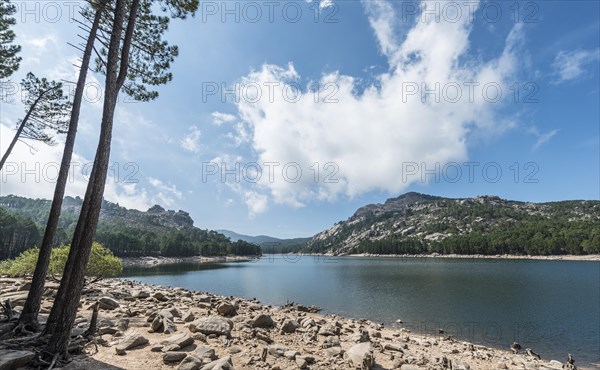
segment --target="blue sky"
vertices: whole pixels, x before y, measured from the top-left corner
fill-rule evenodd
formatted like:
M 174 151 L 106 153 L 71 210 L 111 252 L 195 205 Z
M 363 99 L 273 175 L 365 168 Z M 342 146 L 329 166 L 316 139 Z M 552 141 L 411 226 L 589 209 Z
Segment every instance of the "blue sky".
M 349 217 L 356 208 L 410 191 L 453 197 L 468 197 L 487 194 L 525 201 L 545 201 L 600 198 L 599 100 L 600 10 L 598 1 L 450 2 L 305 0 L 288 2 L 203 2 L 196 18 L 172 23 L 167 39 L 180 47 L 180 55 L 173 66 L 174 81 L 160 89 L 160 98 L 150 103 L 131 103 L 124 96 L 116 114 L 110 176 L 105 197 L 122 205 L 143 210 L 156 203 L 170 209 L 189 210 L 198 227 L 286 237 L 309 236 Z M 41 76 L 70 81 L 76 80 L 77 51 L 66 43 L 78 43 L 77 26 L 68 16 L 84 2 L 62 1 L 13 1 L 19 8 L 16 31 L 24 60 L 11 82 L 17 82 L 30 70 Z M 61 148 L 35 144 L 36 152 L 20 142 L 1 176 L 1 193 L 50 198 Z M 95 97 L 102 87 L 102 76 L 91 74 L 76 146 L 72 177 L 66 193 L 82 196 L 97 141 L 101 104 Z M 11 101 L 1 103 L 0 145 L 3 152 L 23 111 L 16 94 Z

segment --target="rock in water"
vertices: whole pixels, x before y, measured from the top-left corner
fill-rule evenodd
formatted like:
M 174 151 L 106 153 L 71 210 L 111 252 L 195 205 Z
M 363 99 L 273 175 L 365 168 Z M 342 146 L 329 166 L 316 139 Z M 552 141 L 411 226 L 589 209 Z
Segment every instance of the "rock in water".
M 135 348 L 149 343 L 148 339 L 144 337 L 139 333 L 135 333 L 124 337 L 120 344 L 115 347 L 116 353 L 119 355 L 125 355 L 127 350 Z
M 372 368 L 374 361 L 373 350 L 370 342 L 364 342 L 355 345 L 349 349 L 346 353 L 347 356 L 352 362 L 356 367 L 362 370 L 369 370 Z
M 212 334 L 221 335 L 225 335 L 229 337 L 233 328 L 233 322 L 226 318 L 219 316 L 212 316 L 207 318 L 197 320 L 189 324 L 189 329 L 192 333 L 199 332 L 208 335 Z

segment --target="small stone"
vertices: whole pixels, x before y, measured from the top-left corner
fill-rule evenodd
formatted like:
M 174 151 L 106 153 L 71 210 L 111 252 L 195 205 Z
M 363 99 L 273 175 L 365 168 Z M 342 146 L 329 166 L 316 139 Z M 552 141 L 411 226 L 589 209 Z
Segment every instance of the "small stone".
M 285 355 L 285 353 L 288 349 L 285 347 L 281 345 L 273 345 L 268 347 L 268 354 L 275 357 L 284 357 Z
M 236 354 L 242 352 L 242 349 L 240 347 L 236 346 L 231 346 L 233 347 L 228 348 L 227 352 L 231 354 Z
M 304 357 L 300 356 L 296 356 L 295 361 L 297 365 L 300 369 L 304 369 L 308 366 L 308 362 Z
M 401 346 L 399 345 L 394 344 L 390 343 L 388 343 L 384 345 L 384 350 L 385 350 L 404 353 L 402 352 L 404 352 Z
M 168 299 L 166 295 L 162 292 L 160 291 L 153 293 L 152 297 L 162 302 L 168 301 Z
M 298 351 L 292 350 L 287 350 L 289 351 L 285 351 L 284 354 L 285 357 L 291 360 L 295 359 L 296 356 L 300 354 Z

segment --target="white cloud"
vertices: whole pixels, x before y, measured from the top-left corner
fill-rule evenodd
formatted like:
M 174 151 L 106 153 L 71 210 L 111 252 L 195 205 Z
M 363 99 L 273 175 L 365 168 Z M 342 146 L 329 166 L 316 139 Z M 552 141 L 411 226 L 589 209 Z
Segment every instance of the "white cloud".
M 554 82 L 556 84 L 576 79 L 583 75 L 585 72 L 585 65 L 600 61 L 600 49 L 596 49 L 593 50 L 560 51 L 555 58 L 553 65 L 557 78 Z
M 325 9 L 336 6 L 335 5 L 334 0 L 317 0 L 317 1 L 319 4 L 319 8 L 321 9 Z M 306 0 L 307 3 L 311 3 L 314 1 L 312 0 Z
M 213 124 L 220 126 L 224 123 L 230 123 L 236 120 L 236 116 L 230 114 L 218 112 L 213 112 L 212 114 L 213 120 Z
M 292 64 L 287 66 L 265 65 L 241 79 L 241 83 L 268 86 L 278 83 L 273 96 L 287 98 L 253 100 L 251 96 L 243 96 L 237 106 L 240 118 L 249 126 L 252 137 L 250 143 L 258 164 L 277 163 L 273 178 L 268 177 L 264 166 L 261 181 L 254 184 L 246 183 L 244 189 L 266 195 L 276 203 L 300 207 L 313 200 L 334 200 L 340 195 L 352 197 L 377 189 L 397 194 L 416 181 L 421 181 L 420 174 L 408 178 L 402 174 L 407 163 L 425 163 L 427 168 L 434 168 L 435 164 L 467 159 L 467 138 L 478 132 L 501 132 L 514 124 L 499 113 L 504 101 L 496 101 L 496 91 L 508 91 L 518 64 L 517 52 L 522 39 L 522 25 L 516 24 L 506 39 L 503 53 L 490 60 L 469 59 L 469 37 L 472 27 L 467 16 L 454 23 L 432 21 L 416 22 L 400 43 L 393 27 L 399 21 L 389 1 L 364 1 L 370 21 L 383 53 L 388 57 L 389 71 L 377 76 L 378 82 L 358 93 L 356 78 L 335 72 L 324 75 L 318 83 L 323 87 L 316 102 L 314 92 L 305 90 L 298 95 L 290 94 L 286 84 L 299 81 L 301 77 Z M 439 91 L 439 101 L 432 95 L 421 96 L 426 88 Z M 295 175 L 298 165 L 302 171 L 299 177 Z M 267 204 L 266 199 L 251 204 Z M 463 14 L 469 13 L 465 7 Z
M 200 151 L 200 139 L 202 135 L 200 130 L 195 126 L 191 126 L 189 129 L 190 133 L 185 136 L 180 142 L 182 148 L 190 152 L 197 153 Z
M 33 198 L 52 199 L 62 156 L 63 145 L 60 141 L 57 146 L 36 145 L 37 152 L 32 153 L 27 145 L 21 143 L 17 143 L 0 174 L 0 195 L 13 194 Z M 125 177 L 115 176 L 117 172 L 109 171 L 104 194 L 105 199 L 129 208 L 145 210 L 151 205 L 147 190 L 139 187 L 134 178 Z M 76 152 L 72 156 L 70 172 L 65 195 L 76 196 L 84 196 L 94 160 L 87 159 Z M 2 124 L 0 128 L 0 150 L 3 154 L 14 134 L 14 130 Z
M 235 132 L 229 132 L 226 136 L 234 142 L 236 146 L 239 146 L 250 141 L 251 139 L 251 133 L 245 122 L 239 122 L 234 126 Z
M 168 185 L 158 179 L 149 176 L 148 181 L 158 192 L 155 196 L 155 202 L 167 206 L 172 206 L 176 204 L 176 199 L 181 200 L 183 196 L 182 192 L 179 191 L 175 185 Z
M 534 150 L 536 150 L 544 144 L 551 140 L 559 131 L 560 130 L 554 129 L 544 133 L 540 132 L 538 128 L 534 126 L 534 127 L 529 128 L 528 132 L 536 137 L 537 139 L 532 148 Z
M 254 218 L 254 217 L 267 211 L 268 209 L 268 197 L 255 191 L 245 191 L 243 194 L 244 201 L 249 210 L 249 214 L 250 218 Z

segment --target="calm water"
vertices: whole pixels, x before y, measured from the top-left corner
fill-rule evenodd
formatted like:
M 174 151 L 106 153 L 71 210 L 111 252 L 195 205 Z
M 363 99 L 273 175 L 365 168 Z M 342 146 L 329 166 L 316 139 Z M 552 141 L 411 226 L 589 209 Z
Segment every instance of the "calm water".
M 434 333 L 440 328 L 448 334 L 485 345 L 507 349 L 513 341 L 520 342 L 523 347 L 530 347 L 544 358 L 555 359 L 564 362 L 567 353 L 572 353 L 578 365 L 600 363 L 600 262 L 560 261 L 432 259 L 428 258 L 363 258 L 275 257 L 271 256 L 252 262 L 201 265 L 195 264 L 176 264 L 148 268 L 130 267 L 123 272 L 126 278 L 153 284 L 182 287 L 189 289 L 258 299 L 263 303 L 282 305 L 289 301 L 322 307 L 323 312 L 358 318 L 366 318 L 391 325 L 398 319 L 414 331 Z

